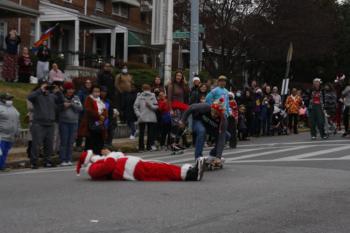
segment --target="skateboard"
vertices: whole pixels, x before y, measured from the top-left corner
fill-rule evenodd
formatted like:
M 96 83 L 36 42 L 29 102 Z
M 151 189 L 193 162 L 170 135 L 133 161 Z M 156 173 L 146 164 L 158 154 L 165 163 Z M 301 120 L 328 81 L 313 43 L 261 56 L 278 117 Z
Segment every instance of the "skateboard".
M 172 145 L 174 146 L 170 146 L 172 147 L 170 148 L 172 152 L 171 151 L 171 155 L 179 155 L 184 153 L 184 148 L 183 148 L 178 145 Z
M 223 169 L 224 165 L 224 161 L 226 161 L 222 158 L 217 158 L 210 161 L 209 162 L 207 157 L 205 161 L 205 168 L 206 166 L 207 170 L 212 171 L 219 169 Z
M 184 154 L 184 150 L 174 150 L 176 151 L 172 151 L 171 154 L 172 155 L 177 155 Z

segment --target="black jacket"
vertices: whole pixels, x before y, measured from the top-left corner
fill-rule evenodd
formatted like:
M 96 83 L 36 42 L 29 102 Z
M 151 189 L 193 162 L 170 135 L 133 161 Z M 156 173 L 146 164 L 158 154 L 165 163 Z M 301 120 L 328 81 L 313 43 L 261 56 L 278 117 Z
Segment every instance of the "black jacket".
M 121 104 L 121 109 L 120 107 L 122 118 L 126 121 L 136 121 L 137 119 L 136 115 L 134 111 L 134 103 L 136 99 L 137 95 L 137 93 L 135 92 L 127 92 L 123 94 L 123 100 Z

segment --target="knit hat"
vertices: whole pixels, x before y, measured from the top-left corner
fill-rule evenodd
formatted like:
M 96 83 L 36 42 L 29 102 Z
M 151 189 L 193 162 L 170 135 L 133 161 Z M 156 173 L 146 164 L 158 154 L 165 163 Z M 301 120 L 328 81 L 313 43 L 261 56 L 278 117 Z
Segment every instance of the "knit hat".
M 100 91 L 103 92 L 108 92 L 108 88 L 105 86 L 100 86 Z
M 230 92 L 228 93 L 229 97 L 235 98 L 235 94 L 232 92 Z
M 80 157 L 76 166 L 76 171 L 77 175 L 80 175 L 80 171 L 82 166 L 86 166 L 90 161 L 90 160 L 93 155 L 93 154 L 92 150 L 87 150 L 89 151 L 84 151 L 82 152 Z
M 193 82 L 198 81 L 200 81 L 200 78 L 198 76 L 194 76 L 196 77 L 193 77 Z
M 221 98 L 213 102 L 213 105 L 212 103 L 211 108 L 217 112 L 219 116 L 223 116 L 225 112 L 226 108 L 225 110 L 224 98 Z
M 317 82 L 322 83 L 322 80 L 319 78 L 315 78 L 313 81 L 314 83 Z
M 63 84 L 63 88 L 66 90 L 71 89 L 75 89 L 74 86 L 75 85 L 71 82 L 66 82 Z
M 227 81 L 227 77 L 223 75 L 222 75 L 218 77 L 218 81 Z

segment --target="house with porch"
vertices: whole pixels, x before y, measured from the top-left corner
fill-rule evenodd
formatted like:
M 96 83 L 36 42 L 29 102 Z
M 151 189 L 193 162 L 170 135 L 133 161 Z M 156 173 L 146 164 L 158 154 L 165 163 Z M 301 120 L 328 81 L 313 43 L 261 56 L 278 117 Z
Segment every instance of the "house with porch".
M 122 62 L 139 63 L 155 67 L 159 51 L 150 45 L 151 27 L 151 1 L 141 0 L 10 0 L 2 0 L 0 3 L 0 50 L 3 51 L 5 47 L 4 39 L 9 28 L 16 28 L 22 39 L 21 46 L 26 46 L 31 47 L 36 40 L 38 40 L 43 32 L 54 25 L 58 24 L 57 29 L 47 43 L 50 49 L 65 60 L 66 70 L 73 76 L 77 76 L 84 71 L 90 71 L 95 72 L 95 70 L 88 68 L 99 68 L 103 63 L 108 62 L 117 65 Z

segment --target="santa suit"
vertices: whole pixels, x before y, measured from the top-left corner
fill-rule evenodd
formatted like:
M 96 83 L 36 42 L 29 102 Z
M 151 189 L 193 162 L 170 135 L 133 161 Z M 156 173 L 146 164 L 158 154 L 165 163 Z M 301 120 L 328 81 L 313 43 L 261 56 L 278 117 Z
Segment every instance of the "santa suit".
M 181 167 L 176 165 L 169 164 L 161 162 L 145 161 L 138 157 L 132 156 L 126 156 L 122 153 L 118 152 L 112 152 L 106 156 L 87 156 L 84 162 L 87 167 L 86 171 L 92 179 L 97 180 L 111 179 L 115 180 L 146 181 L 180 181 L 185 180 L 187 172 L 191 165 L 187 164 Z

